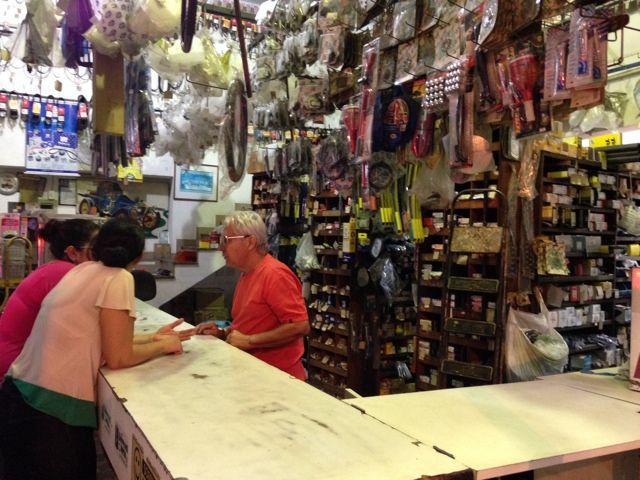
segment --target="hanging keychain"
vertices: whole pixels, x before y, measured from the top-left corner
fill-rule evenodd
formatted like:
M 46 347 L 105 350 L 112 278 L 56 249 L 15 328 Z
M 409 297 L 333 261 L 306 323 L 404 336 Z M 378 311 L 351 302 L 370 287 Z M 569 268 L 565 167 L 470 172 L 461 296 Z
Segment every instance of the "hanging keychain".
M 28 97 L 24 96 L 21 101 L 20 112 L 20 118 L 22 122 L 26 122 L 28 120 L 30 107 L 30 103 Z
M 9 114 L 9 118 L 14 121 L 18 119 L 20 106 L 18 93 L 14 92 L 10 93 L 8 106 Z
M 88 106 L 87 101 L 83 95 L 78 96 L 78 102 L 77 125 L 77 131 L 81 131 L 86 129 L 88 125 Z
M 33 98 L 31 105 L 31 120 L 32 124 L 36 125 L 40 122 L 41 116 L 41 96 L 37 93 Z
M 8 96 L 6 92 L 0 92 L 0 118 L 4 118 L 7 116 L 8 104 Z

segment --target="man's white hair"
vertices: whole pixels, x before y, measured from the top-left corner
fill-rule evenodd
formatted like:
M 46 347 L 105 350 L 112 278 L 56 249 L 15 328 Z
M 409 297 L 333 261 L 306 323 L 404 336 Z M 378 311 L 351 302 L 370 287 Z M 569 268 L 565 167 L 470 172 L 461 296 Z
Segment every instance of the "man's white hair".
M 267 231 L 266 226 L 262 218 L 254 211 L 236 211 L 228 215 L 227 215 L 223 223 L 224 231 L 226 232 L 228 227 L 233 228 L 234 232 L 239 235 L 251 235 L 255 236 L 258 249 L 263 253 L 267 253 Z

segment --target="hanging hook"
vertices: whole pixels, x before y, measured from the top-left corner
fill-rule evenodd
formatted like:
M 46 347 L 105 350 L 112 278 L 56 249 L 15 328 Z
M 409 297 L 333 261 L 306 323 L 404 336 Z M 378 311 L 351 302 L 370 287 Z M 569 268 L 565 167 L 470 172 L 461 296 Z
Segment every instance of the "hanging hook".
M 441 69 L 427 64 L 425 63 L 424 63 L 420 65 L 430 69 L 440 72 L 444 72 L 445 71 Z
M 383 34 L 397 41 L 397 42 L 401 42 L 404 41 L 396 37 L 389 33 L 387 33 Z
M 465 1 L 463 5 L 459 5 L 455 2 L 452 0 L 447 0 L 448 2 L 449 3 L 457 7 L 465 10 L 466 12 L 473 13 L 473 11 L 466 8 L 466 0 Z
M 448 26 L 449 24 L 449 22 L 447 22 L 441 19 L 441 17 L 437 17 L 427 12 L 424 12 L 424 16 L 425 15 L 436 20 L 436 26 L 440 23 L 442 23 Z
M 414 32 L 417 32 L 418 30 L 419 29 L 415 26 L 410 24 L 405 20 L 405 24 L 414 30 Z
M 445 52 L 448 57 L 458 60 L 460 60 L 460 57 L 452 55 L 448 52 L 448 50 L 445 51 Z

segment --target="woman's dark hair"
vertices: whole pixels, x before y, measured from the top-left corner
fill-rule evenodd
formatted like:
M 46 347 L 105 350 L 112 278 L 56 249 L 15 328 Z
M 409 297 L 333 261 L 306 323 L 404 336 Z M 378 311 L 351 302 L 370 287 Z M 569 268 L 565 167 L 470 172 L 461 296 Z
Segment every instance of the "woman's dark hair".
M 70 246 L 80 249 L 88 246 L 99 226 L 93 221 L 85 219 L 71 219 L 63 221 L 55 219 L 50 219 L 39 231 L 39 236 L 49 243 L 50 249 L 53 256 L 57 259 L 61 260 L 66 258 L 65 249 Z
M 109 220 L 102 226 L 93 244 L 93 255 L 94 259 L 102 262 L 105 266 L 124 268 L 144 252 L 145 238 L 144 232 L 140 226 L 133 221 L 126 218 L 117 217 Z

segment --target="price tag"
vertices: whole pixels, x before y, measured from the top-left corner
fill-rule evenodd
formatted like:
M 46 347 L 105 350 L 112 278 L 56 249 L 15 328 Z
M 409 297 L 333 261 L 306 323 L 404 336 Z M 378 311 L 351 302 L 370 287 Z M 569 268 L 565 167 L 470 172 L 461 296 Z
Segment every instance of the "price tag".
M 589 142 L 589 146 L 593 148 L 613 146 L 622 145 L 621 137 L 621 133 L 616 132 L 597 136 L 591 138 Z

